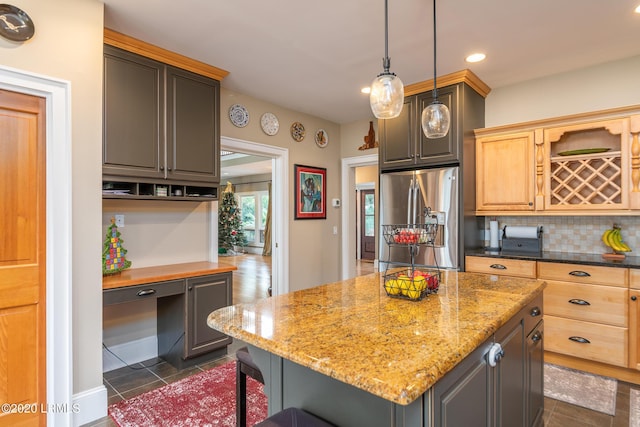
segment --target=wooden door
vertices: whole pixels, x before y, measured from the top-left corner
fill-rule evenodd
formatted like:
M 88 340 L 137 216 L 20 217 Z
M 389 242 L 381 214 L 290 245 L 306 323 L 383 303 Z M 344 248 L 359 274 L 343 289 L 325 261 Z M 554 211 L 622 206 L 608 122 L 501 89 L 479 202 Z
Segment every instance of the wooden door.
M 361 225 L 360 230 L 361 254 L 361 259 L 374 260 L 375 256 L 375 197 L 374 190 L 360 190 L 361 197 L 360 206 Z
M 0 425 L 46 425 L 46 365 L 45 352 L 46 340 L 45 317 L 45 251 L 45 99 L 37 97 L 0 90 L 0 336 L 0 404 L 8 403 L 17 413 L 0 412 Z

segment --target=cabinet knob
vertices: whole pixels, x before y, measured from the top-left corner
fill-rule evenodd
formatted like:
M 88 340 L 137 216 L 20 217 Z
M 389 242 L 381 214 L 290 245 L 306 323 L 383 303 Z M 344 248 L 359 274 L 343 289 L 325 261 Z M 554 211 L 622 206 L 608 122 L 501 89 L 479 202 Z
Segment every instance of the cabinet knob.
M 539 342 L 542 338 L 542 334 L 540 331 L 536 331 L 532 337 L 531 336 L 531 340 L 535 343 Z
M 172 168 L 170 167 L 166 169 L 170 172 L 172 171 Z
M 159 170 L 160 168 L 160 171 L 164 171 L 164 166 L 160 166 Z
M 529 206 L 533 206 L 533 202 L 529 202 L 528 204 Z
M 541 311 L 539 307 L 535 307 L 531 309 L 530 314 L 532 317 L 536 317 L 540 315 L 541 313 Z
M 638 300 L 637 299 L 637 297 L 635 296 L 631 296 L 631 300 L 634 301 Z

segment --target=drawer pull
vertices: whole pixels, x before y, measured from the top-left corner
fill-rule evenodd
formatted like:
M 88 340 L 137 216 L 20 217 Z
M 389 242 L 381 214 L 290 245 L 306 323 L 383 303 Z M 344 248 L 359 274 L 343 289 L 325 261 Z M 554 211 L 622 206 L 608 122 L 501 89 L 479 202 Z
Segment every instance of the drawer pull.
M 535 343 L 539 342 L 542 338 L 542 334 L 540 331 L 536 331 L 531 338 L 532 342 Z
M 591 277 L 591 275 L 585 271 L 575 270 L 568 273 L 570 275 L 578 277 Z
M 530 314 L 532 317 L 536 317 L 540 315 L 541 313 L 541 311 L 539 307 L 535 307 L 531 309 Z
M 580 305 L 585 306 L 589 306 L 590 304 L 589 302 L 581 299 L 570 299 L 568 302 L 572 304 Z
M 139 296 L 145 296 L 152 295 L 156 293 L 156 290 L 154 289 L 144 289 L 146 290 L 141 290 L 136 294 Z
M 631 299 L 632 301 L 636 301 L 637 299 L 637 297 L 636 296 L 632 296 Z
M 584 344 L 588 344 L 591 342 L 587 339 L 582 337 L 576 336 L 572 336 L 568 339 L 578 343 Z
M 501 264 L 494 264 L 490 265 L 490 268 L 502 270 L 506 270 L 507 268 L 507 267 Z

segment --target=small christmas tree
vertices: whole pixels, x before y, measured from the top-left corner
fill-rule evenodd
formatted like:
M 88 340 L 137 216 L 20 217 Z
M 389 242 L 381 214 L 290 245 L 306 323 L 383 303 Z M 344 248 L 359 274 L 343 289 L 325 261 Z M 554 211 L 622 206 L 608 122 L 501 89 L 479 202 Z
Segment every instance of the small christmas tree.
M 127 260 L 125 256 L 128 251 L 122 246 L 123 240 L 120 236 L 121 235 L 115 223 L 115 219 L 111 218 L 111 224 L 108 229 L 104 243 L 103 254 L 102 258 L 103 274 L 104 275 L 117 273 L 130 267 L 132 262 Z
M 232 188 L 232 184 L 228 182 L 222 196 L 222 200 L 219 207 L 218 241 L 219 253 L 224 254 L 233 251 L 233 246 L 245 246 L 246 242 L 242 226 L 241 211 L 238 206 Z

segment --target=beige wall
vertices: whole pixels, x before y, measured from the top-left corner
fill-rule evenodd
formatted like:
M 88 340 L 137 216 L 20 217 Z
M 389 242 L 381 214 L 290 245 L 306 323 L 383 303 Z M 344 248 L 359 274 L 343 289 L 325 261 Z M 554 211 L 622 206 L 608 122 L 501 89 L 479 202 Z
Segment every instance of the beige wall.
M 27 11 L 36 25 L 35 37 L 23 44 L 16 44 L 0 39 L 0 62 L 5 66 L 66 80 L 71 82 L 72 191 L 72 237 L 73 349 L 73 393 L 102 386 L 101 365 L 101 331 L 102 327 L 101 276 L 100 264 L 102 243 L 100 234 L 101 202 L 100 186 L 101 176 L 101 146 L 102 43 L 103 7 L 100 2 L 92 0 L 18 0 L 11 3 Z
M 367 155 L 377 155 L 378 151 L 378 148 L 363 150 L 357 149 L 364 144 L 364 137 L 368 135 L 370 125 L 369 121 L 373 122 L 376 141 L 379 141 L 379 137 L 377 127 L 377 119 L 371 114 L 371 118 L 366 120 L 362 120 L 342 125 L 340 130 L 342 143 L 341 150 L 341 158 L 353 157 Z
M 640 104 L 640 85 L 637 80 L 640 73 L 640 56 L 619 60 L 571 72 L 557 74 L 551 76 L 497 89 L 491 91 L 486 99 L 485 126 L 489 127 L 579 113 Z
M 340 230 L 336 236 L 332 232 L 334 225 L 340 229 L 340 210 L 330 206 L 331 198 L 340 198 L 340 176 L 341 136 L 339 124 L 290 110 L 235 92 L 221 89 L 221 136 L 289 149 L 289 187 L 285 194 L 290 195 L 289 243 L 289 259 L 286 264 L 289 270 L 289 290 L 302 289 L 339 279 L 340 247 Z M 293 212 L 293 195 L 294 191 L 293 168 L 294 164 L 327 168 L 327 220 L 295 220 Z M 234 104 L 240 104 L 246 107 L 250 116 L 249 124 L 243 128 L 236 128 L 228 119 L 228 110 Z M 272 112 L 278 117 L 280 125 L 279 132 L 274 136 L 268 136 L 260 128 L 260 117 L 265 112 Z M 302 142 L 295 142 L 290 135 L 290 125 L 296 121 L 302 122 L 307 134 Z M 329 142 L 325 148 L 318 147 L 314 140 L 314 133 L 321 128 L 328 132 Z

